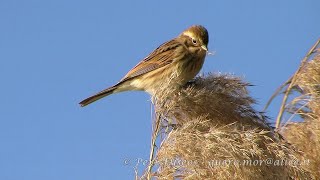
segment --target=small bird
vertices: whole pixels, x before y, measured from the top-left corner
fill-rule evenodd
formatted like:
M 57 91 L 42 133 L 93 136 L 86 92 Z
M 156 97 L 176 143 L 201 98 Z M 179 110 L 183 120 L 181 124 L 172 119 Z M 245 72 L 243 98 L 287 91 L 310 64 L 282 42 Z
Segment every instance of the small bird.
M 79 103 L 82 107 L 87 105 L 109 95 L 120 92 L 134 90 L 140 90 L 145 91 L 154 96 L 155 96 L 158 90 L 162 88 L 167 88 L 180 87 L 184 85 L 198 74 L 202 67 L 208 50 L 207 45 L 208 45 L 209 37 L 207 29 L 200 25 L 194 25 L 185 30 L 177 37 L 162 44 L 134 67 L 116 84 L 90 97 L 85 99 Z

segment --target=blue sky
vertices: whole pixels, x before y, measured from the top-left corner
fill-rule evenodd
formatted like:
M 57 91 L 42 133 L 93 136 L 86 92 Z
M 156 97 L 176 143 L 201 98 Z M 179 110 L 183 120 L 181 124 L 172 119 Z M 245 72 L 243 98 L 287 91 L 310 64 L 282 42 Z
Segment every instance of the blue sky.
M 8 0 L 0 0 L 0 79 L 2 83 L 1 89 L 0 120 L 0 180 L 81 180 L 134 179 L 133 165 L 125 166 L 123 162 L 127 158 L 133 161 L 138 158 L 147 159 L 149 152 L 151 125 L 151 107 L 148 94 L 141 92 L 128 92 L 111 96 L 84 108 L 77 106 L 80 100 L 117 82 L 126 72 L 160 44 L 174 37 L 192 24 L 202 24 L 207 28 L 210 34 L 209 50 L 216 51 L 216 55 L 207 57 L 202 73 L 215 72 L 232 73 L 257 86 L 250 88 L 251 95 L 258 100 L 257 111 L 261 109 L 275 89 L 295 71 L 304 55 L 317 39 L 320 31 L 319 14 L 320 1 L 315 0 L 303 1 L 293 0 L 274 1 L 256 1 L 252 0 L 236 1 L 221 1 L 213 0 L 197 1 L 141 1 L 129 2 L 121 0 L 111 2 L 100 0 L 85 1 L 67 0 L 32 0 L 28 1 Z M 279 100 L 278 98 L 267 113 L 273 118 L 277 113 Z

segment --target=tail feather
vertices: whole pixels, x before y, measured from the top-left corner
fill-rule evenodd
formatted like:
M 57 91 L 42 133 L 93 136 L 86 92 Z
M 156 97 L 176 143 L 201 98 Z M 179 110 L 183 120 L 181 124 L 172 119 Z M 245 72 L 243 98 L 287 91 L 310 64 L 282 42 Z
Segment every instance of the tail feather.
M 117 88 L 117 85 L 110 87 L 90 97 L 85 99 L 79 103 L 81 106 L 82 107 L 86 106 L 102 98 L 114 93 Z

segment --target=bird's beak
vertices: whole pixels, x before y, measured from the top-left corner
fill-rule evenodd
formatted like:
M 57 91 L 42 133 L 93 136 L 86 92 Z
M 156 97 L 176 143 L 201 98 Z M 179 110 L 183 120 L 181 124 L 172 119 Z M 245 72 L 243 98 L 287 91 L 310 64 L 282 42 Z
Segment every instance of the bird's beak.
M 205 50 L 207 53 L 208 49 L 205 45 L 204 45 L 202 45 L 201 48 Z

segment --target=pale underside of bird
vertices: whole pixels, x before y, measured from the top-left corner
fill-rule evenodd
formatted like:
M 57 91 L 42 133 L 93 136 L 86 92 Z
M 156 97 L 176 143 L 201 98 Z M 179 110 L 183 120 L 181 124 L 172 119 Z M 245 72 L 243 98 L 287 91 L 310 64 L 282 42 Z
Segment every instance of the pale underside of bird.
M 115 93 L 132 90 L 140 90 L 145 91 L 155 97 L 159 89 L 181 87 L 196 76 L 202 68 L 206 55 L 208 51 L 207 47 L 208 43 L 208 31 L 202 26 L 198 25 L 194 25 L 183 31 L 180 35 L 173 39 L 164 43 L 157 48 L 144 59 L 141 61 L 133 68 L 116 84 L 78 103 L 82 106 L 85 106 L 102 98 Z

